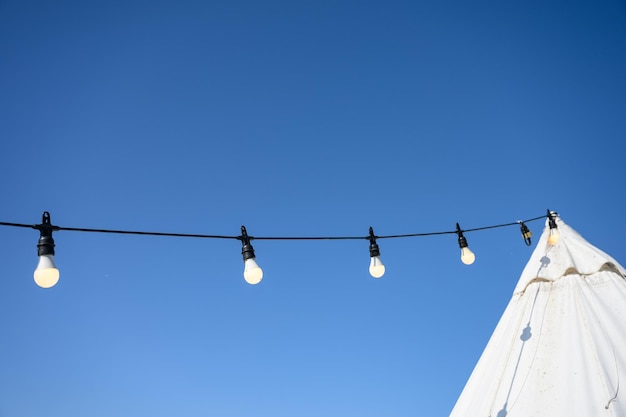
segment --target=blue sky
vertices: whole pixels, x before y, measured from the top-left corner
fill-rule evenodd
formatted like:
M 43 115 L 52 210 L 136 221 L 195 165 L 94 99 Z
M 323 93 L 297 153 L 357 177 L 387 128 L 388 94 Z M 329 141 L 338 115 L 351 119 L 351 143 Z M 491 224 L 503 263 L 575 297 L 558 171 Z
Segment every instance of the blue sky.
M 368 1 L 267 2 L 15 1 L 0 1 L 0 78 L 1 196 L 0 221 L 37 224 L 46 210 L 58 226 L 229 235 L 237 235 L 242 224 L 252 236 L 366 236 L 371 225 L 379 236 L 453 230 L 456 222 L 467 229 L 541 216 L 548 207 L 595 245 L 624 263 L 623 143 L 626 136 L 626 5 L 623 1 L 441 2 Z M 61 281 L 49 291 L 34 286 L 37 231 L 0 227 L 0 307 L 0 417 L 154 416 L 447 416 L 489 338 L 534 247 L 525 247 L 516 226 L 465 234 L 477 260 L 471 267 L 461 264 L 455 235 L 378 240 L 387 272 L 379 281 L 368 276 L 368 241 L 252 241 L 265 278 L 257 287 L 244 283 L 239 241 L 93 234 L 64 231 L 54 233 Z M 538 238 L 544 221 L 527 224 Z

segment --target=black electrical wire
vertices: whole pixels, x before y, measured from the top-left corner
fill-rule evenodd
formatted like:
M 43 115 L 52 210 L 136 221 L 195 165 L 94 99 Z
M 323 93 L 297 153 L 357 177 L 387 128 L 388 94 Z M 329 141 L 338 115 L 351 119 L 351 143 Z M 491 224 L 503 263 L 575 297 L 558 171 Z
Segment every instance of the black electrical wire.
M 132 231 L 121 230 L 101 229 L 78 228 L 66 227 L 59 227 L 58 230 L 86 232 L 104 233 L 121 234 L 142 235 L 157 236 L 180 237 L 205 238 L 218 239 L 236 239 L 239 237 L 237 236 L 213 235 L 199 234 L 171 233 L 165 232 L 154 232 Z
M 52 226 L 54 231 L 70 231 L 100 233 L 153 236 L 180 237 L 215 239 L 230 239 L 241 240 L 241 236 L 197 234 L 158 232 L 137 231 L 106 229 L 82 228 L 70 227 Z M 324 236 L 310 237 L 294 236 L 272 237 L 265 236 L 257 237 L 249 236 L 250 240 L 356 240 L 369 239 L 369 236 Z M 374 236 L 379 239 L 418 237 L 451 234 L 457 234 L 456 230 L 447 231 L 392 235 Z M 520 221 L 494 225 L 462 230 L 464 233 L 518 225 Z M 18 227 L 39 229 L 41 225 L 32 225 L 19 223 L 5 222 L 0 222 L 0 226 Z M 521 221 L 524 223 L 532 222 L 547 217 L 545 215 Z
M 35 228 L 35 226 L 33 225 L 24 224 L 16 223 L 4 222 L 0 222 L 0 225 L 7 226 L 16 227 Z

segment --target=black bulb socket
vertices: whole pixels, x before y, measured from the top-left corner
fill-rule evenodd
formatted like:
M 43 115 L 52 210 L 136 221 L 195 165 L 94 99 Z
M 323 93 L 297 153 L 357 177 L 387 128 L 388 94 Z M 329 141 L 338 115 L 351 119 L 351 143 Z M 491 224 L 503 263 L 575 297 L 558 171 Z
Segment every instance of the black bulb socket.
M 254 249 L 250 243 L 244 243 L 242 247 L 242 252 L 243 260 L 244 262 L 249 259 L 254 259 L 255 257 Z
M 378 244 L 375 242 L 371 242 L 370 245 L 369 249 L 370 253 L 370 257 L 375 257 L 380 256 L 380 252 Z
M 36 229 L 40 231 L 40 236 L 37 247 L 38 249 L 38 256 L 47 255 L 54 255 L 55 253 L 54 249 L 55 245 L 52 235 L 53 230 L 57 230 L 59 229 L 51 224 L 50 216 L 49 212 L 44 212 L 42 215 L 42 224 L 34 226 L 32 226 Z

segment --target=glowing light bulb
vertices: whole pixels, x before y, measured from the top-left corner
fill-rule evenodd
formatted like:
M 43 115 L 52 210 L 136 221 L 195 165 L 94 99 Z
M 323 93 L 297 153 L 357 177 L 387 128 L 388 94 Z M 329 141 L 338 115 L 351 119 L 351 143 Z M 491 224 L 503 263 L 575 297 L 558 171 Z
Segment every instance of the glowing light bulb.
M 548 208 L 547 213 L 549 231 L 549 235 L 547 241 L 548 245 L 556 245 L 559 241 L 559 234 L 556 222 L 556 218 L 557 214 L 556 212 L 551 212 Z
M 41 255 L 39 258 L 39 262 L 34 272 L 34 280 L 37 285 L 42 288 L 50 288 L 57 284 L 59 280 L 60 274 L 54 262 L 54 255 Z
M 381 260 L 380 261 L 380 256 L 373 256 L 370 263 L 369 270 L 370 275 L 375 278 L 379 278 L 383 276 L 385 272 L 385 267 Z
M 464 264 L 469 265 L 473 264 L 475 260 L 475 254 L 467 247 L 462 247 L 461 250 L 461 260 Z
M 547 243 L 552 246 L 557 244 L 559 242 L 560 236 L 557 228 L 556 227 L 554 228 L 550 228 L 549 234 L 548 238 Z
M 254 258 L 250 258 L 245 260 L 244 267 L 244 278 L 247 283 L 253 285 L 258 284 L 262 280 L 263 276 L 263 272 L 256 262 Z

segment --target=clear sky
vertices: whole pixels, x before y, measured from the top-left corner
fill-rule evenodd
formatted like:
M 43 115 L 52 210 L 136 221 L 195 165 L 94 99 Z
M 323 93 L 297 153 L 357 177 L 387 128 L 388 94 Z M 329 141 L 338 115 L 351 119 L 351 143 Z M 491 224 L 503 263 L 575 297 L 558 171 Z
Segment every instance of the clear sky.
M 46 210 L 58 226 L 227 235 L 237 236 L 242 224 L 252 236 L 366 236 L 371 225 L 379 236 L 453 230 L 456 222 L 467 229 L 541 216 L 550 207 L 591 243 L 626 263 L 624 204 L 624 142 L 626 138 L 626 2 L 614 0 L 505 2 L 423 1 L 22 1 L 0 0 L 0 221 L 37 224 Z M 252 241 L 265 278 L 255 287 L 243 281 L 240 241 L 112 235 L 59 231 L 54 234 L 61 279 L 53 289 L 39 289 L 32 280 L 38 235 L 36 230 L 0 226 L 0 417 L 268 416 L 447 417 L 497 323 L 543 227 L 543 220 L 527 224 L 536 235 L 532 247 L 525 247 L 517 226 L 465 234 L 477 260 L 471 267 L 461 264 L 455 235 L 378 240 L 387 272 L 380 280 L 368 276 L 368 240 L 326 241 Z

